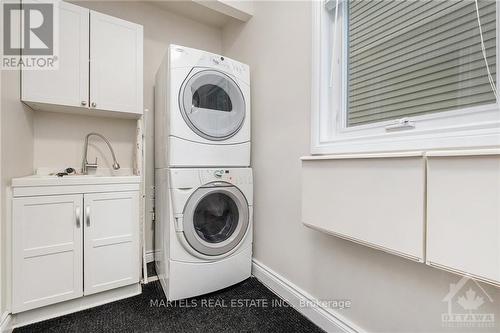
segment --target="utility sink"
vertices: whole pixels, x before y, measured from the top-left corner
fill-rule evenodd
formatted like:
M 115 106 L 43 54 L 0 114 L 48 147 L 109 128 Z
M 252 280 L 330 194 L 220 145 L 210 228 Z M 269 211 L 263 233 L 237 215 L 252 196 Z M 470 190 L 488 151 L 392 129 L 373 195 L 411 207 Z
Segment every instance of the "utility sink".
M 117 184 L 131 184 L 140 183 L 140 176 L 136 176 L 132 175 L 130 176 L 90 175 L 69 175 L 61 177 L 53 175 L 33 175 L 24 177 L 12 179 L 12 187 L 52 186 L 65 185 L 86 185 Z

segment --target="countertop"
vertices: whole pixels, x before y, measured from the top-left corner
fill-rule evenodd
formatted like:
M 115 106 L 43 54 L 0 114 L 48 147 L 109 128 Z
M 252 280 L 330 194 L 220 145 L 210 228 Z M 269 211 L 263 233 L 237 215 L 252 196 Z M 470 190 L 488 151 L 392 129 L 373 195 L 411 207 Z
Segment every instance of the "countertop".
M 118 184 L 137 184 L 141 182 L 141 176 L 111 176 L 89 175 L 71 175 L 60 177 L 49 175 L 33 175 L 31 176 L 21 177 L 12 179 L 12 187 L 23 187 L 44 186 L 85 185 Z

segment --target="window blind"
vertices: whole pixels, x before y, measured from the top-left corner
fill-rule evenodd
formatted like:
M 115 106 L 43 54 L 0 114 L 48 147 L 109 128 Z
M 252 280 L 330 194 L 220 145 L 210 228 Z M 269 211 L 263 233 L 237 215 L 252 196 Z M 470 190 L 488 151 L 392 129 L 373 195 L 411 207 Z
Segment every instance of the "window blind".
M 348 43 L 347 126 L 353 126 L 393 119 L 466 108 L 473 106 L 495 103 L 495 97 L 489 82 L 485 63 L 482 53 L 475 4 L 472 0 L 450 1 L 434 0 L 355 0 L 347 2 L 348 18 Z M 496 68 L 496 3 L 491 0 L 479 0 L 479 8 L 486 52 L 491 73 L 495 78 Z

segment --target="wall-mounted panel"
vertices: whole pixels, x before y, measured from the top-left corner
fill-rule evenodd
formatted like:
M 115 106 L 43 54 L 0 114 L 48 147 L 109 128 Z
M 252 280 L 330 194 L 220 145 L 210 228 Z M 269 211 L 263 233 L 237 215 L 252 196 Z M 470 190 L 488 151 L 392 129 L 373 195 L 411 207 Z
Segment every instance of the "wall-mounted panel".
M 427 197 L 427 263 L 431 265 L 471 276 L 495 284 L 500 284 L 500 155 L 485 155 L 483 156 L 428 156 Z
M 303 160 L 302 175 L 302 220 L 305 225 L 349 240 L 422 262 L 424 258 L 424 247 L 425 175 L 425 163 L 422 156 L 410 157 L 320 159 L 316 160 Z

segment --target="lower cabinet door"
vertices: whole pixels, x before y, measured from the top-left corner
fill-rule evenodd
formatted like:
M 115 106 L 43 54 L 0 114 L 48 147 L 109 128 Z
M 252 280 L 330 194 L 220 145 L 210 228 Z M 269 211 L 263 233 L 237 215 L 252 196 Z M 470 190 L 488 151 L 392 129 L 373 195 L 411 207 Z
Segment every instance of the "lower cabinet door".
M 13 272 L 12 307 L 13 313 L 19 312 L 75 298 L 82 296 L 83 288 L 82 273 L 83 263 L 82 255 L 83 221 L 83 195 L 59 195 L 55 196 L 22 197 L 13 199 L 13 237 L 12 241 L 13 255 L 12 266 Z
M 139 192 L 115 192 L 108 193 L 84 194 L 85 231 L 84 250 L 84 295 L 87 295 L 127 285 L 139 282 L 140 266 L 138 239 L 139 233 Z

